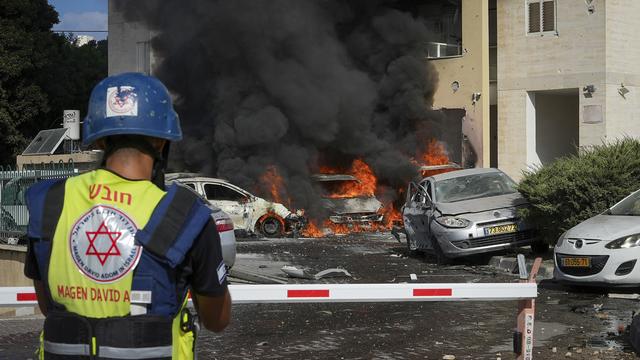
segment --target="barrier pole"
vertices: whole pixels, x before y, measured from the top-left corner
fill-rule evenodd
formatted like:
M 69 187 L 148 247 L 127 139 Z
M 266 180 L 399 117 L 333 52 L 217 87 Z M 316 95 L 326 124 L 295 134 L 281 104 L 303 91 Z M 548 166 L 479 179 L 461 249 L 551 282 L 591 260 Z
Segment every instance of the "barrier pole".
M 517 330 L 514 334 L 514 351 L 517 356 L 517 360 L 533 360 L 534 331 L 535 309 L 535 296 L 529 299 L 519 300 L 518 305 Z M 530 273 L 527 279 L 520 280 L 520 283 L 536 284 L 536 278 L 542 259 L 538 257 L 534 262 Z

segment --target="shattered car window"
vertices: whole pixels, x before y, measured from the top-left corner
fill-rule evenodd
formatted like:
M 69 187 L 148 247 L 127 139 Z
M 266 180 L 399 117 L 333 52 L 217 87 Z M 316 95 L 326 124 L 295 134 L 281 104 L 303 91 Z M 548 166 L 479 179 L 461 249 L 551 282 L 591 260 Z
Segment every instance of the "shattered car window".
M 613 206 L 610 210 L 606 212 L 607 215 L 626 216 L 640 216 L 640 191 L 636 192 L 623 200 L 619 203 Z
M 494 173 L 488 173 L 466 176 L 438 181 L 435 186 L 435 196 L 437 202 L 446 203 L 468 200 L 479 198 L 503 195 L 517 192 L 516 183 L 503 173 L 496 172 Z
M 224 186 L 212 184 L 205 184 L 204 187 L 205 193 L 208 200 L 220 200 L 235 201 L 240 202 L 246 199 L 244 195 L 234 190 Z

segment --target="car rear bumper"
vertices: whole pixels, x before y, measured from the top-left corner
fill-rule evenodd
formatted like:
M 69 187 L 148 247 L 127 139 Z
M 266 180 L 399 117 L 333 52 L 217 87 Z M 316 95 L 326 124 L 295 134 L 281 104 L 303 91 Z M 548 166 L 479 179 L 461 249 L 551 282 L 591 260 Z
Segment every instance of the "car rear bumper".
M 236 242 L 235 235 L 233 229 L 228 231 L 224 231 L 219 233 L 221 242 L 221 247 L 223 259 L 225 264 L 228 268 L 232 268 L 235 262 L 236 256 Z

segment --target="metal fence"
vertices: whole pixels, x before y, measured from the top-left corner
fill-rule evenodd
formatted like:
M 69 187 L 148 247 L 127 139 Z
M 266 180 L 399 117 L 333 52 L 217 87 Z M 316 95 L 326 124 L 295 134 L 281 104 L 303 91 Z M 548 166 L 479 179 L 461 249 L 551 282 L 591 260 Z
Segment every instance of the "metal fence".
M 27 189 L 36 182 L 46 179 L 65 178 L 75 175 L 79 172 L 75 167 L 73 161 L 65 162 L 61 162 L 55 163 L 28 164 L 21 170 L 16 170 L 7 166 L 0 166 L 0 243 L 16 245 L 22 242 L 26 233 L 28 221 L 28 213 L 25 200 L 25 194 Z

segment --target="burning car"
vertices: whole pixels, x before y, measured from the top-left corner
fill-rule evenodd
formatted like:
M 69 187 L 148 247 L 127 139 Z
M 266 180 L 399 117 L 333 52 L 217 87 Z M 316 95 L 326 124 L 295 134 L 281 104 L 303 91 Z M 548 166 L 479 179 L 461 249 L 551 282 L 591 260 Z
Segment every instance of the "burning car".
M 312 179 L 321 185 L 324 194 L 323 199 L 323 206 L 329 213 L 328 219 L 331 223 L 339 225 L 374 225 L 383 221 L 384 216 L 382 212 L 383 204 L 374 196 L 373 192 L 366 191 L 362 191 L 361 181 L 353 175 L 341 174 L 317 174 L 312 176 Z
M 499 169 L 468 169 L 439 174 L 424 179 L 418 184 L 410 183 L 407 193 L 407 199 L 402 211 L 407 245 L 410 251 L 426 251 L 434 253 L 440 263 L 447 261 L 447 259 L 529 245 L 537 252 L 544 252 L 547 245 L 538 241 L 534 227 L 519 217 L 518 209 L 529 205 L 523 196 L 517 191 L 515 182 Z
M 251 234 L 255 233 L 268 237 L 277 237 L 292 233 L 297 233 L 306 222 L 300 213 L 293 213 L 282 204 L 268 201 L 256 196 L 241 188 L 223 179 L 204 177 L 194 174 L 184 174 L 176 173 L 166 175 L 167 181 L 175 181 L 191 188 L 210 202 L 221 209 L 231 217 L 236 231 L 243 231 Z

